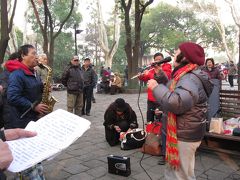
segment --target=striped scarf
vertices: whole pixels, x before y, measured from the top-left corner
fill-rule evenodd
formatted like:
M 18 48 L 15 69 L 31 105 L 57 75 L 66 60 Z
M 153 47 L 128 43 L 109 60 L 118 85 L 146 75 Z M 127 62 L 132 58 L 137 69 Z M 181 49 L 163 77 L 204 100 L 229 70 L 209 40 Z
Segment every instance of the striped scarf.
M 178 169 L 180 164 L 179 157 L 178 145 L 177 140 L 177 132 L 176 119 L 177 119 L 175 114 L 171 112 L 168 112 L 167 134 L 166 156 L 166 161 L 167 159 L 169 166 L 175 169 Z M 171 83 L 169 88 L 171 92 L 173 92 L 179 79 L 187 73 L 191 71 L 197 67 L 197 65 L 195 64 L 187 64 L 187 65 L 177 70 L 174 74 L 173 79 Z

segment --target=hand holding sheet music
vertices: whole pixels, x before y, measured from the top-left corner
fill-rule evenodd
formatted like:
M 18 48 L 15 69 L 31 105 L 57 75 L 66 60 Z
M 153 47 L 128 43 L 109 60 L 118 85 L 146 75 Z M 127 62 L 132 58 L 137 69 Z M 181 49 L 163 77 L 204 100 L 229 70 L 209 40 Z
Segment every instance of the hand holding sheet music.
M 14 172 L 19 172 L 24 170 L 44 160 L 49 158 L 58 153 L 72 144 L 76 140 L 83 135 L 86 130 L 90 128 L 91 123 L 87 120 L 64 110 L 59 109 L 47 115 L 40 119 L 36 122 L 30 122 L 25 129 L 28 130 L 37 132 L 37 136 L 30 138 L 25 138 L 12 141 L 7 141 L 8 145 L 12 152 L 13 156 L 13 161 L 7 170 Z

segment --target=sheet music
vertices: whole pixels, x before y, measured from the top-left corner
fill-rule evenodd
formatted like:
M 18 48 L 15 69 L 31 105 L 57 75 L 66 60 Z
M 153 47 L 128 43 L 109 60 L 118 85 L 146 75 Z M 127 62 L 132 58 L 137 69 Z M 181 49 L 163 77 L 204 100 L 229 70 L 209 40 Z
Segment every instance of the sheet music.
M 68 112 L 64 110 L 59 109 L 47 115 L 40 119 L 36 122 L 30 122 L 25 129 L 28 130 L 37 132 L 37 136 L 30 138 L 25 138 L 17 140 L 7 142 L 12 152 L 14 160 L 9 167 L 8 170 L 14 172 L 19 172 L 24 170 L 44 160 L 49 158 L 59 152 L 66 148 L 71 144 L 77 139 L 82 136 L 85 131 L 90 128 L 90 122 L 85 119 Z

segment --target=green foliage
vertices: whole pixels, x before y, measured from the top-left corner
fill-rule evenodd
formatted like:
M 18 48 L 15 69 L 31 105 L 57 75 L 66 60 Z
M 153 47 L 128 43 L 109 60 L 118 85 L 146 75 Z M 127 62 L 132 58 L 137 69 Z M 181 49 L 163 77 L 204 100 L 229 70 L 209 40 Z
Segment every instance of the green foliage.
M 192 41 L 201 43 L 202 46 L 206 46 L 215 48 L 217 50 L 222 50 L 221 38 L 220 34 L 215 26 L 213 22 L 207 20 L 202 18 L 198 18 L 193 11 L 183 10 L 175 6 L 163 3 L 160 3 L 159 5 L 151 9 L 149 13 L 143 17 L 142 28 L 142 36 L 143 44 L 145 51 L 150 48 L 155 48 L 161 50 L 166 50 L 172 53 L 174 49 L 180 43 L 184 41 Z
M 74 41 L 72 38 L 72 33 L 61 33 L 58 37 L 55 42 L 55 59 L 53 67 L 54 67 L 54 77 L 61 77 L 62 73 L 64 69 L 70 61 L 74 54 L 74 50 L 73 45 L 74 45 Z
M 20 29 L 16 27 L 15 30 L 16 30 L 17 42 L 18 45 L 22 45 L 23 43 L 23 33 Z
M 71 5 L 71 1 L 67 0 L 50 0 L 52 1 L 48 1 L 48 7 L 50 12 L 52 16 L 54 30 L 56 31 L 59 29 L 59 25 L 67 16 L 70 10 Z M 78 12 L 77 11 L 78 4 L 79 4 L 77 0 L 75 0 L 74 7 L 74 9 L 71 16 L 65 24 L 63 28 L 63 30 L 65 30 L 69 28 L 73 29 L 74 24 L 78 24 L 77 25 L 81 22 L 82 17 L 80 13 Z M 38 33 L 40 29 L 33 11 L 33 9 L 31 6 L 29 13 L 29 17 L 31 18 L 28 18 L 29 21 L 32 25 L 33 30 L 37 33 Z M 40 19 L 42 23 L 43 23 L 45 19 L 44 11 L 43 7 L 44 8 L 43 4 L 39 5 L 36 3 L 39 14 Z

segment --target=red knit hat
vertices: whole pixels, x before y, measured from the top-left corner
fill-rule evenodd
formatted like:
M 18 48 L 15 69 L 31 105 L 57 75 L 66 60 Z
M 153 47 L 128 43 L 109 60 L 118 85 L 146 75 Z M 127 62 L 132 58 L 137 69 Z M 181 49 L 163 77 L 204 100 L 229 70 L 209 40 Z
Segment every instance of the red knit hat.
M 195 64 L 200 65 L 204 65 L 205 60 L 205 56 L 204 49 L 199 45 L 195 43 L 189 42 L 184 42 L 179 45 L 179 48 L 183 54 L 186 58 L 188 60 L 192 63 Z

